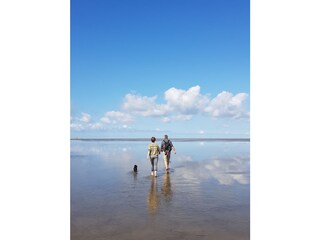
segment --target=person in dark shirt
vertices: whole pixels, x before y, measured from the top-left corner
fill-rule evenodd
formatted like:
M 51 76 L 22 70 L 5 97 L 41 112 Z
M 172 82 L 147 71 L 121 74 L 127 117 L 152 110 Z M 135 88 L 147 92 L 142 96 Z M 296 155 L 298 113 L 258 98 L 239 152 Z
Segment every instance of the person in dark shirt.
M 168 137 L 168 135 L 164 135 L 164 138 L 161 144 L 161 152 L 164 152 L 164 161 L 167 174 L 169 171 L 169 165 L 171 156 L 171 152 L 173 149 L 174 153 L 175 154 L 176 154 L 176 150 L 172 143 L 172 142 Z

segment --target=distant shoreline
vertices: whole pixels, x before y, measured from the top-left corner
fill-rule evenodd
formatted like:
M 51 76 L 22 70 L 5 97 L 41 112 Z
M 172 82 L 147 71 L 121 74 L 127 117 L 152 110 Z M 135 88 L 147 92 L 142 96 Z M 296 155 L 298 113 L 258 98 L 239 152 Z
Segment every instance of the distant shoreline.
M 250 142 L 250 138 L 170 138 L 172 141 L 177 142 Z M 150 141 L 150 138 L 72 138 L 69 140 L 88 141 Z

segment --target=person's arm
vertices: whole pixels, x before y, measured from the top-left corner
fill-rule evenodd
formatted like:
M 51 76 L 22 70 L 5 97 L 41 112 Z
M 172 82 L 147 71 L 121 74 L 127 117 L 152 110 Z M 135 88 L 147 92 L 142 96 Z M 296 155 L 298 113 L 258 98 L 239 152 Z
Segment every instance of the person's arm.
M 150 153 L 150 149 L 151 151 L 150 146 L 151 145 L 148 146 L 147 159 L 149 159 Z
M 174 154 L 176 154 L 176 150 L 171 141 L 171 146 L 174 152 Z

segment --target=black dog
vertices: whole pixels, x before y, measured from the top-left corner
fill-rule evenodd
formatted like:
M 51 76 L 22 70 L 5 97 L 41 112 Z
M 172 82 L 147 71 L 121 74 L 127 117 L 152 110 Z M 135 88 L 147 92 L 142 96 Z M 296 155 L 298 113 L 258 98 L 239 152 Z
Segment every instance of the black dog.
M 136 165 L 134 165 L 133 172 L 138 172 L 138 166 Z

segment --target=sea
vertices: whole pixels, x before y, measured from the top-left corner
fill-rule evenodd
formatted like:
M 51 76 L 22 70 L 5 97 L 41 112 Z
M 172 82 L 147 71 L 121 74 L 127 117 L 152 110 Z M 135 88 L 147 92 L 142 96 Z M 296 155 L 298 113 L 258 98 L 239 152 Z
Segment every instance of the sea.
M 172 151 L 169 173 L 166 173 L 162 153 L 159 157 L 157 177 L 151 176 L 151 166 L 150 161 L 147 157 L 147 151 L 150 139 L 71 139 L 70 169 L 71 193 L 71 240 L 99 240 L 152 239 L 156 240 L 171 239 L 250 240 L 250 139 L 171 139 L 176 149 L 176 155 Z M 138 165 L 138 173 L 133 172 L 134 165 Z M 155 143 L 161 144 L 160 140 Z

